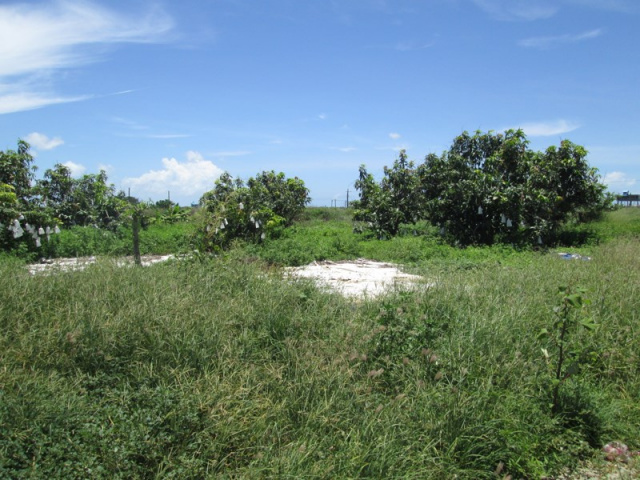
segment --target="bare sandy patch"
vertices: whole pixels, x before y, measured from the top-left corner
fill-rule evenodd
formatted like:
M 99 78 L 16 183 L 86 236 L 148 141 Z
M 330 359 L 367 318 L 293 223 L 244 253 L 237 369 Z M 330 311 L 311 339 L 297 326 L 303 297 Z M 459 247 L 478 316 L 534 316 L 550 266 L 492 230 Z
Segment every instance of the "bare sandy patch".
M 44 259 L 37 263 L 31 264 L 27 267 L 32 275 L 45 273 L 83 270 L 88 266 L 97 262 L 97 258 L 93 256 L 89 257 L 64 258 L 52 259 Z M 141 255 L 142 266 L 148 266 L 157 263 L 166 261 L 176 257 L 173 255 Z M 129 266 L 134 265 L 134 261 L 133 257 L 121 257 L 116 260 L 117 266 Z
M 363 259 L 359 259 L 354 261 L 336 262 L 327 261 L 317 262 L 301 267 L 291 267 L 286 269 L 286 274 L 291 277 L 313 279 L 319 285 L 338 292 L 347 297 L 363 298 L 367 297 L 372 298 L 396 288 L 405 289 L 412 289 L 420 286 L 427 287 L 433 285 L 425 282 L 423 277 L 402 272 L 396 265 Z

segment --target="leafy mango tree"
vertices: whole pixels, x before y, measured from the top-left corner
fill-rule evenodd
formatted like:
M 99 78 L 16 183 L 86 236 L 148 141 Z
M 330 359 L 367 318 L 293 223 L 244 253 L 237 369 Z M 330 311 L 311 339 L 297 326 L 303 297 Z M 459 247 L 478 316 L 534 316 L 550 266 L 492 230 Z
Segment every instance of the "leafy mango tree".
M 359 171 L 359 178 L 355 183 L 355 188 L 360 192 L 360 199 L 354 202 L 354 221 L 361 222 L 355 229 L 362 230 L 367 229 L 372 231 L 380 238 L 397 235 L 401 224 L 414 224 L 420 219 L 421 201 L 421 195 L 419 181 L 413 161 L 409 161 L 405 150 L 401 150 L 398 157 L 391 168 L 384 166 L 384 176 L 379 185 L 368 171 L 365 166 L 361 165 Z
M 561 142 L 559 148 L 549 147 L 544 153 L 531 151 L 524 133 L 520 130 L 509 130 L 502 134 L 476 132 L 473 136 L 465 132 L 456 138 L 450 150 L 440 156 L 429 155 L 419 169 L 420 185 L 424 195 L 425 217 L 440 228 L 443 234 L 458 245 L 489 244 L 496 242 L 523 243 L 545 243 L 552 240 L 561 225 L 571 220 L 579 221 L 585 216 L 605 207 L 604 188 L 596 169 L 588 165 L 585 149 L 566 140 Z
M 204 214 L 203 226 L 200 235 L 205 248 L 209 250 L 214 250 L 228 247 L 234 240 L 238 239 L 257 243 L 269 237 L 277 236 L 285 227 L 290 226 L 310 201 L 309 192 L 300 178 L 286 178 L 283 172 L 260 172 L 245 183 L 242 179 L 234 179 L 228 172 L 223 173 L 215 183 L 214 189 L 204 194 L 200 201 Z
M 544 152 L 536 152 L 529 149 L 529 142 L 522 130 L 509 130 L 503 133 L 464 132 L 455 138 L 451 147 L 440 155 L 430 153 L 416 169 L 413 162 L 408 162 L 404 150 L 391 169 L 385 168 L 385 176 L 379 184 L 361 165 L 359 178 L 354 185 L 360 192 L 360 200 L 356 201 L 354 218 L 381 237 L 394 236 L 402 223 L 414 223 L 418 220 L 426 220 L 439 227 L 443 236 L 458 245 L 506 243 L 546 243 L 552 240 L 562 224 L 572 220 L 581 221 L 598 215 L 608 204 L 597 170 L 589 166 L 585 149 L 566 140 L 558 147 L 552 146 Z
M 114 184 L 108 184 L 107 173 L 103 169 L 97 174 L 86 174 L 78 178 L 72 178 L 70 169 L 64 165 L 56 164 L 53 169 L 46 170 L 43 179 L 37 182 L 36 190 L 42 200 L 43 205 L 51 215 L 60 220 L 63 225 L 68 227 L 93 225 L 99 228 L 106 228 L 113 229 L 120 223 L 119 218 L 128 207 L 128 203 L 116 194 Z
M 0 151 L 0 249 L 9 250 L 19 249 L 23 251 L 38 249 L 42 244 L 42 238 L 49 239 L 52 234 L 59 232 L 59 224 L 42 206 L 36 191 L 33 187 L 36 168 L 33 164 L 33 156 L 29 153 L 30 145 L 26 142 L 19 140 L 17 150 Z

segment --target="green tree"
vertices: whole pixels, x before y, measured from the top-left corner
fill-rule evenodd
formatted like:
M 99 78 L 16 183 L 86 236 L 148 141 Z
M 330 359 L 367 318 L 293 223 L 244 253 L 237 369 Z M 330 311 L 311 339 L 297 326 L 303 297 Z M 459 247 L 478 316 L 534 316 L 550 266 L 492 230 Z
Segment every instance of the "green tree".
M 0 183 L 0 224 L 8 226 L 10 222 L 19 217 L 20 213 L 18 209 L 19 204 L 13 187 L 4 183 Z
M 425 200 L 425 217 L 440 227 L 445 235 L 457 244 L 490 244 L 494 242 L 545 242 L 551 240 L 561 225 L 571 220 L 579 220 L 603 207 L 604 190 L 596 170 L 588 165 L 585 148 L 563 140 L 559 148 L 551 147 L 543 153 L 529 150 L 525 134 L 520 130 L 509 130 L 502 134 L 476 132 L 473 136 L 465 132 L 454 140 L 452 147 L 440 156 L 429 155 L 419 169 L 421 187 Z
M 359 191 L 360 199 L 354 202 L 354 220 L 358 222 L 364 222 L 367 229 L 372 230 L 379 238 L 396 235 L 401 224 L 412 224 L 417 222 L 421 214 L 422 198 L 419 181 L 414 162 L 408 160 L 405 150 L 402 150 L 394 163 L 392 168 L 384 167 L 384 177 L 378 185 L 372 175 L 368 173 L 365 166 L 361 165 L 359 171 L 359 178 L 355 183 L 355 188 Z
M 46 171 L 42 180 L 38 181 L 37 190 L 42 199 L 42 203 L 53 216 L 57 218 L 67 227 L 79 225 L 79 226 L 94 225 L 101 228 L 112 228 L 118 225 L 119 218 L 128 205 L 125 199 L 115 194 L 114 184 L 109 184 L 106 172 L 102 170 L 97 174 L 87 174 L 77 179 L 72 178 L 70 169 L 64 165 L 58 164 Z
M 37 190 L 33 188 L 32 183 L 34 181 L 36 168 L 33 164 L 33 157 L 29 151 L 30 145 L 26 142 L 19 139 L 17 150 L 0 151 L 0 225 L 0 247 L 4 250 L 12 250 L 18 248 L 25 248 L 33 251 L 41 247 L 41 238 L 49 238 L 51 234 L 57 230 L 57 223 L 42 206 L 37 194 Z
M 158 208 L 165 209 L 169 209 L 173 208 L 176 204 L 170 200 L 168 199 L 165 199 L 155 202 L 155 207 Z
M 34 160 L 29 151 L 30 147 L 28 143 L 22 140 L 18 140 L 18 146 L 17 150 L 0 151 L 0 183 L 11 185 L 19 203 L 25 205 L 31 200 L 32 194 L 32 183 L 35 178 L 36 167 L 32 165 Z
M 296 217 L 302 212 L 310 200 L 307 189 L 299 178 L 286 178 L 284 174 L 271 171 L 261 173 L 248 180 L 246 184 L 240 179 L 235 179 L 225 171 L 215 183 L 214 189 L 204 194 L 200 201 L 204 214 L 204 225 L 201 232 L 205 249 L 226 248 L 235 238 L 254 242 L 258 242 L 269 236 L 276 236 L 284 228 L 291 225 Z

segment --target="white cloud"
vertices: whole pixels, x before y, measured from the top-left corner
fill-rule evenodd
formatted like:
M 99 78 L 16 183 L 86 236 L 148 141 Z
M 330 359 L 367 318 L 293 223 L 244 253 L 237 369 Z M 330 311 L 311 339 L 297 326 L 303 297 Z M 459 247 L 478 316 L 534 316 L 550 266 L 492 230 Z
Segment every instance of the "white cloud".
M 576 43 L 591 39 L 598 37 L 603 33 L 603 29 L 596 29 L 573 35 L 567 34 L 557 36 L 535 37 L 524 39 L 518 42 L 518 45 L 525 47 L 540 48 L 549 48 L 558 45 Z
M 579 128 L 580 125 L 562 119 L 550 122 L 526 123 L 511 127 L 500 129 L 502 131 L 510 129 L 517 129 L 519 128 L 523 130 L 527 136 L 535 137 L 542 136 L 548 136 L 559 135 L 573 131 Z
M 34 148 L 40 150 L 51 150 L 65 143 L 60 137 L 50 138 L 44 134 L 36 132 L 33 132 L 25 136 L 24 140 L 28 143 Z
M 99 164 L 98 166 L 98 170 L 100 171 L 104 171 L 108 174 L 111 174 L 114 170 L 114 166 L 110 164 Z
M 630 177 L 627 173 L 616 171 L 605 174 L 602 179 L 602 183 L 606 185 L 610 191 L 619 193 L 630 190 L 633 186 L 637 184 L 637 179 Z
M 531 21 L 545 19 L 552 17 L 562 8 L 574 6 L 579 8 L 584 7 L 615 12 L 636 14 L 640 12 L 640 3 L 636 0 L 471 0 L 476 6 L 483 10 L 495 19 L 505 21 Z
M 402 136 L 398 133 L 391 132 L 393 133 L 389 133 L 389 137 L 394 140 L 396 140 L 400 138 Z
M 17 87 L 8 87 L 4 85 L 0 85 L 0 114 L 4 114 L 35 109 L 50 105 L 74 102 L 85 100 L 92 97 L 86 95 L 82 96 L 66 97 L 53 94 L 43 94 L 23 91 L 19 92 L 15 91 Z M 22 87 L 18 85 L 17 88 Z
M 126 16 L 92 2 L 85 1 L 57 0 L 52 2 L 32 3 L 19 3 L 0 5 L 0 113 L 8 113 L 37 108 L 49 105 L 84 100 L 92 97 L 87 95 L 62 96 L 50 91 L 47 80 L 52 78 L 51 73 L 56 70 L 80 66 L 99 59 L 98 47 L 110 44 L 156 42 L 163 38 L 172 27 L 171 18 L 156 9 L 145 14 Z
M 570 4 L 575 4 L 579 6 L 593 7 L 594 8 L 611 11 L 625 13 L 640 13 L 640 3 L 636 0 L 564 0 Z
M 224 171 L 210 161 L 205 159 L 199 152 L 188 151 L 186 155 L 186 162 L 181 162 L 173 158 L 163 158 L 162 163 L 164 168 L 160 170 L 152 170 L 138 177 L 126 178 L 122 182 L 125 187 L 130 187 L 132 196 L 144 199 L 149 198 L 164 198 L 167 191 L 171 191 L 172 198 L 181 196 L 191 198 L 200 196 L 205 192 L 213 188 L 215 181 Z
M 80 164 L 71 161 L 67 161 L 62 164 L 71 170 L 71 175 L 74 177 L 79 177 L 83 175 L 86 171 L 86 167 Z
M 323 120 L 325 120 L 327 117 L 327 115 L 323 113 L 322 113 L 318 115 L 318 119 Z
M 472 0 L 477 6 L 486 12 L 495 19 L 508 21 L 519 20 L 530 21 L 549 18 L 557 13 L 559 6 L 557 1 L 543 0 Z
M 336 149 L 339 151 L 344 153 L 348 153 L 358 150 L 354 147 L 341 147 Z

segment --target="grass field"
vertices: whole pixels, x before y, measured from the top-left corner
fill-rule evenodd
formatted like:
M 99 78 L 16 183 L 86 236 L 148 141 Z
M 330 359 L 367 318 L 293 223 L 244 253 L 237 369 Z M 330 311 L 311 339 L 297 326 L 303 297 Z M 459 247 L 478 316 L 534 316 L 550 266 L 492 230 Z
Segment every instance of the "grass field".
M 303 221 L 282 237 L 258 246 L 241 245 L 216 258 L 199 257 L 143 268 L 118 268 L 107 258 L 85 271 L 31 277 L 18 259 L 0 258 L 0 478 L 399 478 L 434 479 L 553 478 L 560 470 L 585 464 L 602 465 L 601 446 L 614 439 L 640 450 L 640 209 L 615 210 L 602 221 L 570 234 L 583 242 L 571 250 L 591 256 L 591 261 L 565 261 L 554 254 L 498 246 L 460 250 L 442 244 L 433 236 L 412 234 L 384 242 L 354 235 L 345 210 L 309 209 Z M 436 283 L 430 290 L 391 293 L 375 300 L 355 301 L 319 289 L 311 282 L 283 280 L 280 265 L 302 264 L 312 260 L 360 257 L 396 262 Z M 558 341 L 563 300 L 557 287 L 584 288 L 584 305 L 567 308 L 560 384 L 556 383 L 560 351 Z

